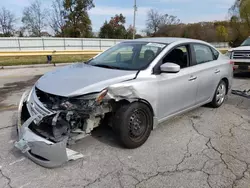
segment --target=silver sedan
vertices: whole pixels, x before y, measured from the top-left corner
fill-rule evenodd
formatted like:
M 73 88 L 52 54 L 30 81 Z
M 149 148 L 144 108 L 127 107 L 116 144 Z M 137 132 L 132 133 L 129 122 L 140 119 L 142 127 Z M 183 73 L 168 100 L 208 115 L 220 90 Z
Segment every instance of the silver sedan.
M 208 43 L 197 40 L 178 38 L 145 38 L 131 41 L 125 41 L 114 46 L 86 62 L 73 64 L 48 73 L 41 77 L 30 91 L 24 93 L 19 106 L 19 117 L 18 125 L 19 141 L 14 145 L 31 159 L 42 166 L 51 167 L 58 166 L 69 160 L 74 160 L 82 157 L 83 155 L 68 148 L 68 146 L 89 135 L 94 129 L 102 124 L 108 125 L 112 127 L 122 145 L 128 148 L 136 148 L 145 143 L 153 129 L 160 123 L 174 116 L 208 103 L 216 108 L 222 105 L 232 85 L 233 67 L 229 59 Z

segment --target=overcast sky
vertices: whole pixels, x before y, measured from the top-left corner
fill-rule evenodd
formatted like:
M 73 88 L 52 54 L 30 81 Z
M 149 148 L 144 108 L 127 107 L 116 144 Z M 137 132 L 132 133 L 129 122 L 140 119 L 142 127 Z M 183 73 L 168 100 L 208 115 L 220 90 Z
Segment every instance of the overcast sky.
M 137 4 L 138 8 L 136 26 L 137 26 L 137 30 L 141 30 L 145 28 L 145 23 L 147 12 L 150 8 L 156 9 L 160 12 L 169 14 L 177 16 L 183 23 L 206 21 L 223 20 L 227 18 L 228 10 L 235 0 L 137 0 Z M 127 25 L 132 24 L 133 20 L 133 6 L 134 0 L 94 0 L 95 7 L 89 12 L 92 22 L 93 31 L 97 32 L 105 20 L 109 20 L 111 16 L 121 13 L 126 16 Z M 29 5 L 32 0 L 0 0 L 0 6 L 3 6 L 8 9 L 15 13 L 15 14 L 19 19 L 19 25 L 21 21 L 22 12 L 24 7 Z M 41 0 L 45 8 L 50 9 L 52 0 Z

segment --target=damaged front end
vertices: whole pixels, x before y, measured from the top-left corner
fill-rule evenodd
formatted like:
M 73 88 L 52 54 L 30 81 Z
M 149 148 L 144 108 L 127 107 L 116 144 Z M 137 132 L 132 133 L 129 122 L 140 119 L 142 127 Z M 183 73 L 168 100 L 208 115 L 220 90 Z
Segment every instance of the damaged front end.
M 44 92 L 35 87 L 29 92 L 24 93 L 19 104 L 18 115 L 18 122 L 17 126 L 19 139 L 14 145 L 32 160 L 42 166 L 51 168 L 59 166 L 68 161 L 78 159 L 83 157 L 82 154 L 67 148 L 67 146 L 73 144 L 78 140 L 82 139 L 91 134 L 92 130 L 100 125 L 101 121 L 107 113 L 112 112 L 112 107 L 108 100 L 105 101 L 104 98 L 107 94 L 107 90 L 104 90 L 100 93 L 95 93 L 78 97 L 63 97 L 50 94 Z

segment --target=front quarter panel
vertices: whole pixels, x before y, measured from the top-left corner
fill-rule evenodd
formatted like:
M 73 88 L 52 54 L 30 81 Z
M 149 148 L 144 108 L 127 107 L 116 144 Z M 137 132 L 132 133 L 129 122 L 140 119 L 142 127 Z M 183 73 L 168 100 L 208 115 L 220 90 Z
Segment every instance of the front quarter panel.
M 132 102 L 139 99 L 149 103 L 152 108 L 154 112 L 154 116 L 157 116 L 157 102 L 158 90 L 156 80 L 156 76 L 154 75 L 150 75 L 150 76 L 142 78 L 136 78 L 138 79 L 128 81 L 110 86 L 108 89 L 108 93 L 109 97 L 114 99 L 117 101 L 124 99 L 129 101 Z

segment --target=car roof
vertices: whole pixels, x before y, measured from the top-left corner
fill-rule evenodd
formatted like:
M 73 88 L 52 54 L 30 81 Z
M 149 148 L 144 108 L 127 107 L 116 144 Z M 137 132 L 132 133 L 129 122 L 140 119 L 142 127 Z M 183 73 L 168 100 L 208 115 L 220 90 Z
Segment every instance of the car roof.
M 193 39 L 185 38 L 169 37 L 153 37 L 149 38 L 143 38 L 132 40 L 128 40 L 131 41 L 138 41 L 147 42 L 162 43 L 169 44 L 175 42 L 197 42 L 204 43 L 204 41 Z

